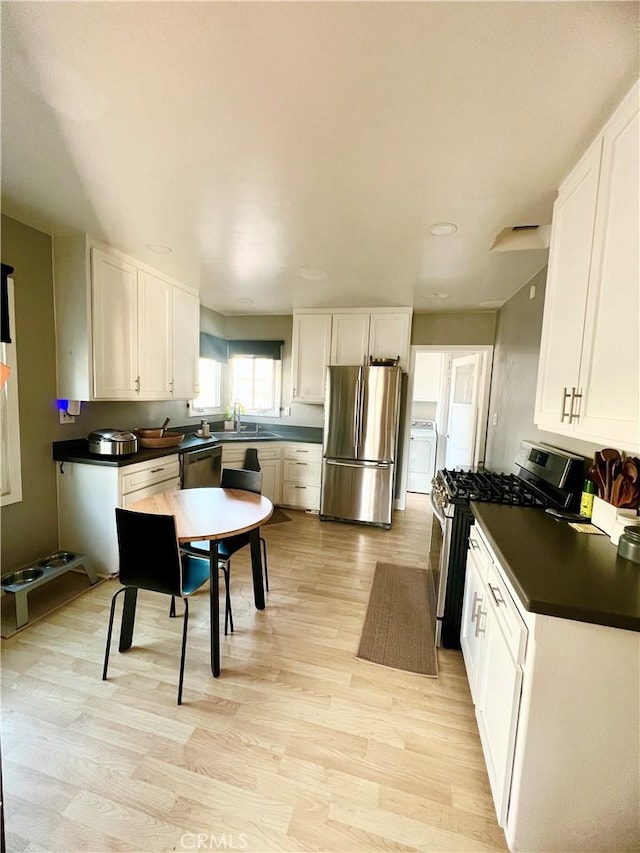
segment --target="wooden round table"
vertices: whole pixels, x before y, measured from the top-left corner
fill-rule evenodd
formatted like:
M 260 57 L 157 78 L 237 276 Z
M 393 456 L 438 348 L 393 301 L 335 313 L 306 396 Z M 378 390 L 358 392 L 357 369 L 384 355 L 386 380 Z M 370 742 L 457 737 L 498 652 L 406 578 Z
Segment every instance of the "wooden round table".
M 163 492 L 127 505 L 132 511 L 175 516 L 178 538 L 181 543 L 200 541 L 210 541 L 210 625 L 211 667 L 214 678 L 220 674 L 219 611 L 219 582 L 217 541 L 238 534 L 249 532 L 255 607 L 261 611 L 265 606 L 259 528 L 272 516 L 273 506 L 269 499 L 261 495 L 235 489 L 209 488 L 196 488 Z M 126 594 L 119 650 L 124 651 L 132 645 L 133 619 L 127 620 L 127 602 Z

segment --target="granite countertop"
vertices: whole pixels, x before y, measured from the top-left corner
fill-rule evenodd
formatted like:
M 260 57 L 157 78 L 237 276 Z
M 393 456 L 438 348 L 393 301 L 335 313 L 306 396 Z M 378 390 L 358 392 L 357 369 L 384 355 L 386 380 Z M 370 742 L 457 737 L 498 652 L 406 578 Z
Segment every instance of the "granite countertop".
M 251 432 L 241 438 L 226 436 L 224 432 L 213 432 L 209 438 L 198 437 L 195 432 L 195 427 L 176 427 L 166 432 L 185 433 L 185 438 L 178 446 L 152 449 L 140 448 L 137 453 L 118 456 L 107 456 L 90 453 L 87 438 L 52 443 L 52 457 L 54 461 L 65 462 L 75 462 L 112 467 L 121 467 L 153 459 L 200 449 L 236 443 L 240 441 L 263 443 L 273 441 L 304 442 L 322 444 L 322 428 L 316 427 L 270 425 L 263 425 L 264 431 L 268 431 L 268 436 Z
M 525 609 L 531 612 L 640 632 L 640 565 L 617 556 L 617 548 L 606 535 L 580 534 L 563 521 L 557 521 L 542 510 L 489 503 L 471 502 L 471 510 L 492 548 Z

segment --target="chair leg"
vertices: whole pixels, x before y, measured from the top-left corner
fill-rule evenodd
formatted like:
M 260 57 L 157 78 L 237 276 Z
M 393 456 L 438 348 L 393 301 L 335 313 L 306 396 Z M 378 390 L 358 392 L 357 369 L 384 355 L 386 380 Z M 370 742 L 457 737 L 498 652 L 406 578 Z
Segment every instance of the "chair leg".
M 109 620 L 105 654 L 103 668 L 102 680 L 107 680 L 107 673 L 110 650 L 114 617 L 115 613 L 116 600 L 120 593 L 125 591 L 126 587 L 123 587 L 115 593 L 112 597 Z
M 189 610 L 188 599 L 184 597 L 185 612 L 184 614 L 183 629 L 181 656 L 179 678 L 177 704 L 182 705 L 182 694 L 185 662 L 186 654 L 186 646 Z
M 260 536 L 260 542 L 262 550 L 262 562 L 264 571 L 264 575 L 266 591 L 269 591 L 268 568 L 267 559 L 267 555 L 266 542 L 264 538 Z
M 171 595 L 171 600 L 169 612 L 169 617 L 173 619 L 176 615 L 175 600 L 175 596 Z
M 234 631 L 230 592 L 230 560 L 226 567 L 222 569 L 225 580 L 225 621 L 224 634 L 227 635 L 229 628 L 232 634 Z

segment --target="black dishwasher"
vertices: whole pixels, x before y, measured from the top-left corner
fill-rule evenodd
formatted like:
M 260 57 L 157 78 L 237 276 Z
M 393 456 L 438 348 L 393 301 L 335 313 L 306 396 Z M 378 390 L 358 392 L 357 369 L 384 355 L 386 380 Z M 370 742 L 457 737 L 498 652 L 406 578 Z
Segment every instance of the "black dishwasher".
M 198 449 L 188 450 L 180 454 L 180 480 L 182 489 L 212 487 L 219 487 L 221 480 L 221 466 L 222 448 L 220 444 L 215 446 Z

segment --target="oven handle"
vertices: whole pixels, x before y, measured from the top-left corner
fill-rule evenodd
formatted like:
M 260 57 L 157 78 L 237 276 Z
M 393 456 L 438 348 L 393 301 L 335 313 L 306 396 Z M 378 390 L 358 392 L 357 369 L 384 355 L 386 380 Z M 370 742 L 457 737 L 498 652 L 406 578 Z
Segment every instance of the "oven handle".
M 436 503 L 434 499 L 434 490 L 432 489 L 430 496 L 430 502 L 433 513 L 439 521 L 440 525 L 444 528 L 445 524 L 445 518 L 444 514 L 441 509 Z

